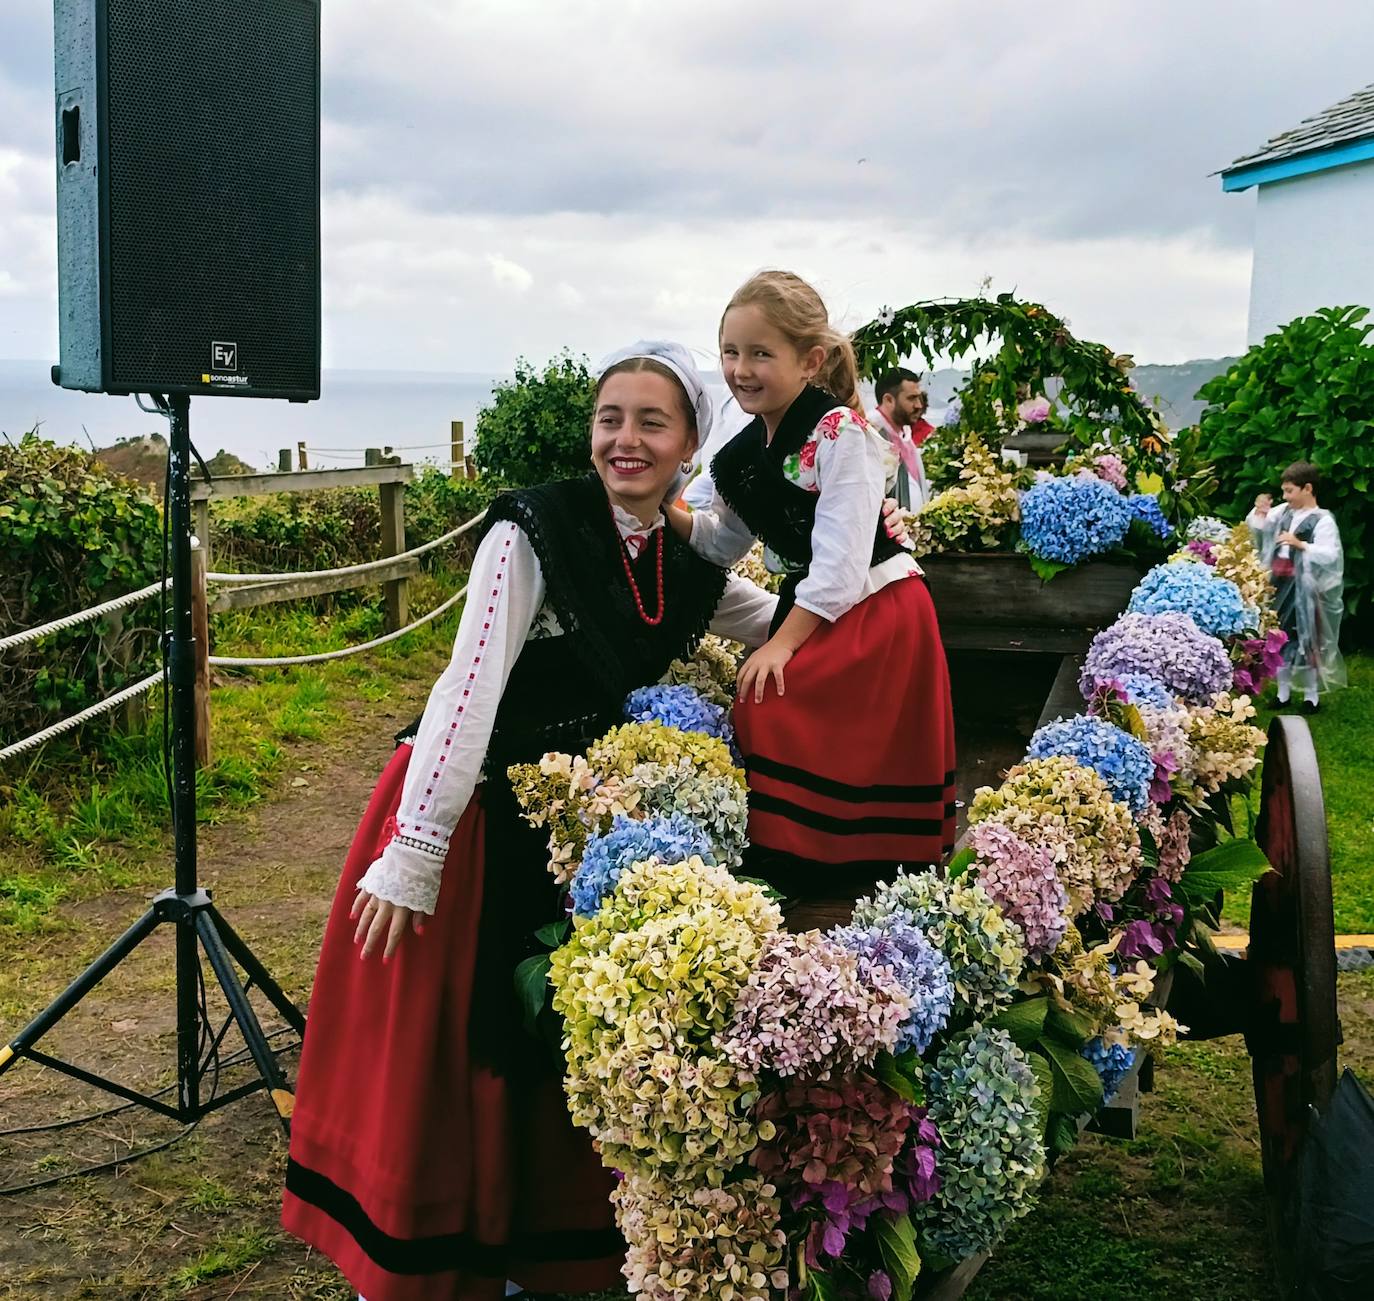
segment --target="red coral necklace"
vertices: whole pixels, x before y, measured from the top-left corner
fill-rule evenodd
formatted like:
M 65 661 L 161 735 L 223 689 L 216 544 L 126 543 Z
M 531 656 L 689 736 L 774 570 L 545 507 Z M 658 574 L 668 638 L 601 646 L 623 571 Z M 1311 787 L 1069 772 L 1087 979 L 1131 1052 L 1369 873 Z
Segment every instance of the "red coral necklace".
M 613 525 L 616 535 L 620 557 L 638 614 L 642 621 L 650 627 L 658 627 L 664 618 L 665 608 L 663 571 L 664 529 L 662 525 L 656 530 L 656 563 L 657 613 L 652 618 L 647 614 L 639 587 L 635 578 L 625 542 L 621 537 L 613 506 L 608 500 Z

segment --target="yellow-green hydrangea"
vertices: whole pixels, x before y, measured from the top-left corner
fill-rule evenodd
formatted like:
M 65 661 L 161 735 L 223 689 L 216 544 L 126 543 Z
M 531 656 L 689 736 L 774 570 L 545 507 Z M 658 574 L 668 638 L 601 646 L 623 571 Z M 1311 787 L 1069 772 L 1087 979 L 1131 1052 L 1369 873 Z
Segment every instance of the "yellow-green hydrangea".
M 1004 824 L 1030 844 L 1048 844 L 1054 853 L 1057 872 L 1068 896 L 1070 917 L 1080 915 L 1097 902 L 1119 900 L 1142 869 L 1139 834 L 1128 807 L 1112 799 L 1110 789 L 1096 771 L 1062 755 L 1029 760 L 1012 768 L 1000 788 L 983 787 L 976 793 L 968 815 L 971 825 L 991 820 Z

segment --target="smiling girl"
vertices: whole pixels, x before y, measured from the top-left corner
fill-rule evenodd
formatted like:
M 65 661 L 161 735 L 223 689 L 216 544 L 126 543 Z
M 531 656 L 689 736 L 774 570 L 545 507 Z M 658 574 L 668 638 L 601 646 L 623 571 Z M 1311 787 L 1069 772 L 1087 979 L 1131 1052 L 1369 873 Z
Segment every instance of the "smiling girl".
M 888 537 L 879 520 L 889 462 L 887 443 L 861 414 L 856 360 L 848 338 L 832 328 L 816 290 L 789 272 L 764 272 L 751 279 L 733 296 L 721 320 L 719 340 L 724 377 L 737 402 L 755 418 L 713 458 L 716 497 L 709 511 L 670 511 L 673 527 L 700 555 L 724 566 L 736 562 L 759 537 L 786 577 L 770 640 L 749 658 L 741 673 L 735 725 L 749 774 L 751 869 L 793 899 L 850 901 L 900 866 L 936 864 L 952 846 L 954 826 L 954 736 L 947 667 L 930 595 L 912 556 Z
M 699 557 L 664 527 L 660 504 L 710 426 L 711 400 L 685 348 L 641 342 L 603 365 L 589 447 L 596 474 L 508 494 L 491 506 L 449 666 L 434 686 L 419 724 L 383 773 L 349 853 L 327 928 L 310 1008 L 293 1123 L 283 1220 L 287 1229 L 328 1254 L 369 1301 L 496 1301 L 508 1278 L 537 1291 L 590 1291 L 615 1285 L 623 1249 L 608 1200 L 613 1180 L 568 1118 L 560 1089 L 561 1063 L 522 1031 L 513 988 L 513 969 L 532 949 L 533 931 L 559 917 L 558 891 L 547 871 L 547 834 L 522 821 L 506 770 L 554 750 L 577 753 L 619 722 L 627 693 L 658 680 L 673 659 L 688 654 L 707 628 L 754 646 L 765 641 L 776 599 Z

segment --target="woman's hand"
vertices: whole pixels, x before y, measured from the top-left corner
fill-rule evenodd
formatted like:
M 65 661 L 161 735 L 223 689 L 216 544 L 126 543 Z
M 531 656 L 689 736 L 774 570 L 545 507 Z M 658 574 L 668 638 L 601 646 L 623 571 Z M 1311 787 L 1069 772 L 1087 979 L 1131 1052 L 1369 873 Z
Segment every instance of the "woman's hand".
M 889 537 L 901 546 L 905 547 L 909 540 L 909 534 L 906 523 L 905 512 L 896 500 L 888 498 L 883 501 L 883 518 L 886 531 Z
M 350 919 L 358 921 L 353 942 L 361 944 L 360 958 L 366 959 L 384 942 L 383 961 L 389 960 L 398 947 L 408 922 L 417 935 L 422 934 L 424 914 L 379 898 L 364 890 L 359 890 L 350 912 Z
M 764 700 L 767 683 L 770 676 L 775 681 L 779 697 L 785 695 L 784 667 L 794 655 L 794 651 L 779 642 L 776 636 L 752 654 L 741 669 L 738 680 L 738 695 L 740 700 L 745 700 L 752 688 L 755 704 L 761 704 Z

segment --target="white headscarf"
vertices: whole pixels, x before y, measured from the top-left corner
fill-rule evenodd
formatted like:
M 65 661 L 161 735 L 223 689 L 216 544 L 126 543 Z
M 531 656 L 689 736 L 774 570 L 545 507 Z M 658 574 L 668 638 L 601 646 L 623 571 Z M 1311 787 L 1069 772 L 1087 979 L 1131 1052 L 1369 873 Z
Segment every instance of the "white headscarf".
M 650 359 L 668 368 L 680 380 L 695 414 L 699 446 L 704 446 L 713 424 L 714 410 L 710 395 L 688 349 L 680 344 L 668 341 L 641 340 L 611 353 L 600 362 L 597 371 L 599 380 L 613 365 L 635 358 Z

